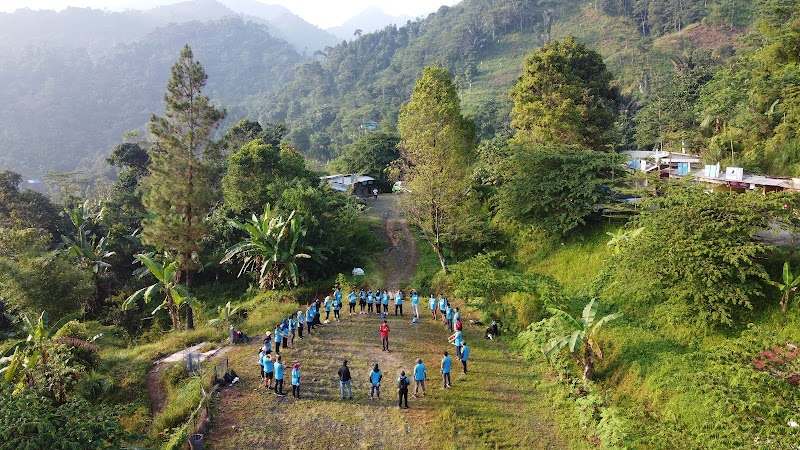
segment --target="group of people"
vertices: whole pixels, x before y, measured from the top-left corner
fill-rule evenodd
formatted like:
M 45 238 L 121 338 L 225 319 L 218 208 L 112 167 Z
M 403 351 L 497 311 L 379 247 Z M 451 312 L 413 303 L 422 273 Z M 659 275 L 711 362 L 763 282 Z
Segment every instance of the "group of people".
M 312 331 L 330 321 L 330 312 L 334 313 L 333 321 L 339 321 L 343 295 L 339 287 L 321 302 L 315 299 L 307 308 L 282 319 L 272 330 L 267 332 L 259 353 L 259 363 L 264 386 L 279 396 L 284 396 L 284 373 L 291 368 L 292 397 L 300 399 L 301 364 L 297 360 L 289 366 L 283 360 L 281 349 L 293 348 L 296 335 L 302 339 L 304 330 L 311 336 Z M 456 358 L 462 362 L 463 374 L 467 374 L 467 362 L 470 350 L 463 338 L 460 308 L 454 308 L 445 297 L 430 295 L 429 306 L 434 320 L 438 320 L 440 312 L 443 323 L 452 334 L 447 341 L 455 347 Z M 356 314 L 356 305 L 360 302 L 360 311 L 365 314 L 380 313 L 383 320 L 379 327 L 383 351 L 389 351 L 389 333 L 391 329 L 386 318 L 391 295 L 387 289 L 374 291 L 362 289 L 358 294 L 353 289 L 347 297 L 350 315 Z M 421 358 L 417 358 L 412 374 L 414 383 L 413 397 L 425 396 L 425 382 L 427 378 L 427 370 Z M 344 360 L 337 373 L 340 385 L 340 399 L 352 398 L 351 376 L 348 361 Z M 370 400 L 380 397 L 383 372 L 376 362 L 369 371 L 368 378 L 370 385 Z M 407 376 L 405 371 L 400 371 L 400 376 L 396 379 L 398 394 L 398 406 L 407 408 L 409 389 L 412 380 Z M 444 351 L 440 366 L 443 390 L 451 386 L 451 371 L 452 361 L 449 351 Z M 398 289 L 393 295 L 395 306 L 395 315 L 403 316 L 404 292 Z M 413 314 L 416 322 L 419 318 L 419 293 L 413 289 L 410 293 Z M 322 320 L 322 311 L 326 314 Z

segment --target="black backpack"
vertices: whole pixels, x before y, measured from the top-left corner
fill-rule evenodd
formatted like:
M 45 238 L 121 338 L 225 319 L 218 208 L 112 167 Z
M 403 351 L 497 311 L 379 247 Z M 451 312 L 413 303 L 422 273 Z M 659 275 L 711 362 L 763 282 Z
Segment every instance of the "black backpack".
M 404 376 L 405 377 L 401 377 L 398 383 L 398 387 L 400 391 L 405 390 L 408 388 L 408 378 Z

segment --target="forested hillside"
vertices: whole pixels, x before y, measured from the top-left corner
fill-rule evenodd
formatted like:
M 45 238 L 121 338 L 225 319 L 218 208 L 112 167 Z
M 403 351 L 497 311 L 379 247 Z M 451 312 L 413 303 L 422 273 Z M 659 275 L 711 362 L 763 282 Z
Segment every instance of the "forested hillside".
M 236 18 L 212 22 L 191 22 L 157 29 L 137 42 L 119 45 L 108 55 L 94 59 L 85 49 L 70 49 L 49 46 L 29 47 L 16 54 L 0 53 L 0 84 L 5 87 L 0 94 L 4 106 L 0 113 L 4 126 L 0 134 L 0 166 L 18 171 L 29 177 L 41 177 L 49 170 L 64 171 L 104 167 L 103 159 L 120 140 L 123 132 L 143 128 L 162 100 L 164 82 L 175 53 L 187 42 L 192 43 L 198 55 L 208 61 L 207 68 L 212 76 L 208 91 L 217 103 L 229 110 L 231 121 L 244 116 L 238 107 L 246 98 L 273 90 L 286 80 L 292 68 L 304 59 L 289 44 L 272 36 L 263 26 Z

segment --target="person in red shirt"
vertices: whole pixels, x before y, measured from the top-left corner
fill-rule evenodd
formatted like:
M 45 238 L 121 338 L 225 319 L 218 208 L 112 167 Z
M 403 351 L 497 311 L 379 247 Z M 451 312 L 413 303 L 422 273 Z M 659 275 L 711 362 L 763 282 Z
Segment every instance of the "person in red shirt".
M 390 328 L 386 320 L 385 319 L 381 325 L 380 324 L 380 329 L 383 351 L 389 351 L 389 343 L 388 339 Z

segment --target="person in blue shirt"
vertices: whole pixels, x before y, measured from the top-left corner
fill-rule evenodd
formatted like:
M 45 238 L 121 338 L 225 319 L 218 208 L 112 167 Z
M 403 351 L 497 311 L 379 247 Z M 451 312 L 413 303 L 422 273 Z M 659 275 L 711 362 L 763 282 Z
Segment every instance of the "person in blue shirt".
M 437 318 L 437 313 L 436 315 L 437 307 L 437 302 L 436 298 L 434 294 L 431 294 L 431 295 L 429 299 L 429 308 L 431 311 L 434 322 Z
M 377 362 L 372 369 L 369 374 L 371 386 L 370 395 L 370 400 L 374 400 L 373 399 L 376 394 L 379 400 L 380 398 L 380 383 L 382 379 L 382 373 Z
M 454 312 L 453 321 L 454 323 L 459 320 L 461 316 L 460 309 L 459 307 L 456 307 Z
M 284 318 L 280 326 L 282 337 L 283 349 L 288 349 L 289 345 L 289 323 L 287 318 Z
M 262 359 L 262 363 L 264 374 L 264 378 L 265 386 L 268 390 L 272 388 L 272 383 L 274 372 L 274 362 L 271 356 L 265 353 Z
M 352 289 L 350 293 L 348 296 L 348 302 L 351 313 L 354 311 L 355 305 L 358 298 L 358 294 L 353 290 Z
M 445 319 L 445 313 L 447 302 L 446 298 L 440 295 L 439 300 L 439 308 L 442 318 L 443 316 L 443 322 Z
M 425 380 L 427 379 L 427 375 L 425 366 L 422 362 L 422 358 L 418 358 L 417 363 L 414 368 L 414 377 L 415 385 L 413 397 L 417 398 L 418 391 L 421 386 L 422 392 L 422 396 L 425 397 Z
M 293 313 L 289 318 L 288 322 L 289 332 L 289 338 L 290 348 L 294 348 L 294 341 L 296 333 L 296 326 L 297 322 Z
M 260 378 L 263 382 L 265 378 L 264 365 L 264 355 L 266 354 L 263 347 L 259 349 L 258 358 L 258 364 L 261 368 L 260 374 Z
M 282 334 L 280 324 L 275 327 L 274 331 L 275 351 L 277 355 L 280 355 L 280 352 L 282 340 Z
M 291 374 L 292 392 L 293 397 L 300 400 L 300 368 L 301 364 L 299 362 L 294 364 Z
M 368 291 L 367 302 L 367 313 L 371 315 L 373 312 L 373 306 L 375 302 L 375 294 L 372 290 Z
M 340 288 L 338 287 L 337 287 L 334 292 L 334 300 L 337 302 L 341 305 L 342 302 L 342 298 L 343 294 Z
M 389 299 L 390 295 L 388 292 L 388 290 L 384 289 L 383 293 L 381 295 L 381 300 L 383 308 L 383 313 L 388 315 L 388 311 Z
M 310 304 L 306 312 L 305 317 L 306 325 L 309 336 L 313 335 L 312 334 L 312 324 L 314 319 L 314 315 L 313 308 Z
M 303 337 L 303 332 L 305 321 L 305 317 L 302 310 L 298 311 L 297 315 L 298 333 L 300 338 L 302 339 Z
M 451 386 L 451 379 L 450 375 L 451 367 L 451 359 L 448 355 L 448 351 L 444 351 L 444 356 L 441 362 L 441 370 L 443 382 L 443 386 L 442 389 L 446 389 L 446 388 Z
M 453 317 L 454 311 L 450 304 L 448 303 L 447 303 L 445 315 L 445 321 L 447 328 L 450 332 L 453 332 Z
M 269 355 L 271 353 L 272 349 L 272 337 L 271 332 L 267 331 L 266 336 L 263 342 L 263 347 L 265 351 L 265 353 Z
M 275 394 L 281 396 L 285 396 L 283 391 L 284 377 L 284 366 L 282 363 L 282 359 L 279 354 L 275 363 L 274 364 L 274 368 L 275 386 L 274 390 Z
M 358 314 L 365 314 L 365 308 L 367 304 L 367 299 L 369 294 L 363 290 L 362 289 L 359 303 L 360 313 Z
M 399 307 L 400 316 L 403 316 L 403 294 L 401 290 L 398 290 L 395 295 L 395 310 L 394 315 L 397 316 L 398 314 L 398 309 Z
M 336 322 L 340 321 L 340 312 L 342 305 L 341 293 L 339 290 L 339 296 L 334 296 L 333 306 L 334 312 L 334 318 Z
M 419 296 L 418 292 L 414 289 L 412 289 L 411 293 L 412 311 L 413 315 L 418 319 L 419 319 Z
M 463 373 L 466 374 L 467 372 L 467 362 L 469 355 L 470 351 L 470 347 L 462 340 L 461 355 L 461 360 L 463 367 Z
M 463 335 L 461 330 L 457 330 L 455 333 L 448 338 L 448 341 L 455 345 L 456 349 L 456 356 L 459 360 L 461 357 L 461 348 L 463 341 Z
M 329 319 L 330 312 L 331 310 L 331 296 L 326 296 L 324 300 L 324 309 L 326 314 L 325 319 L 327 322 Z

